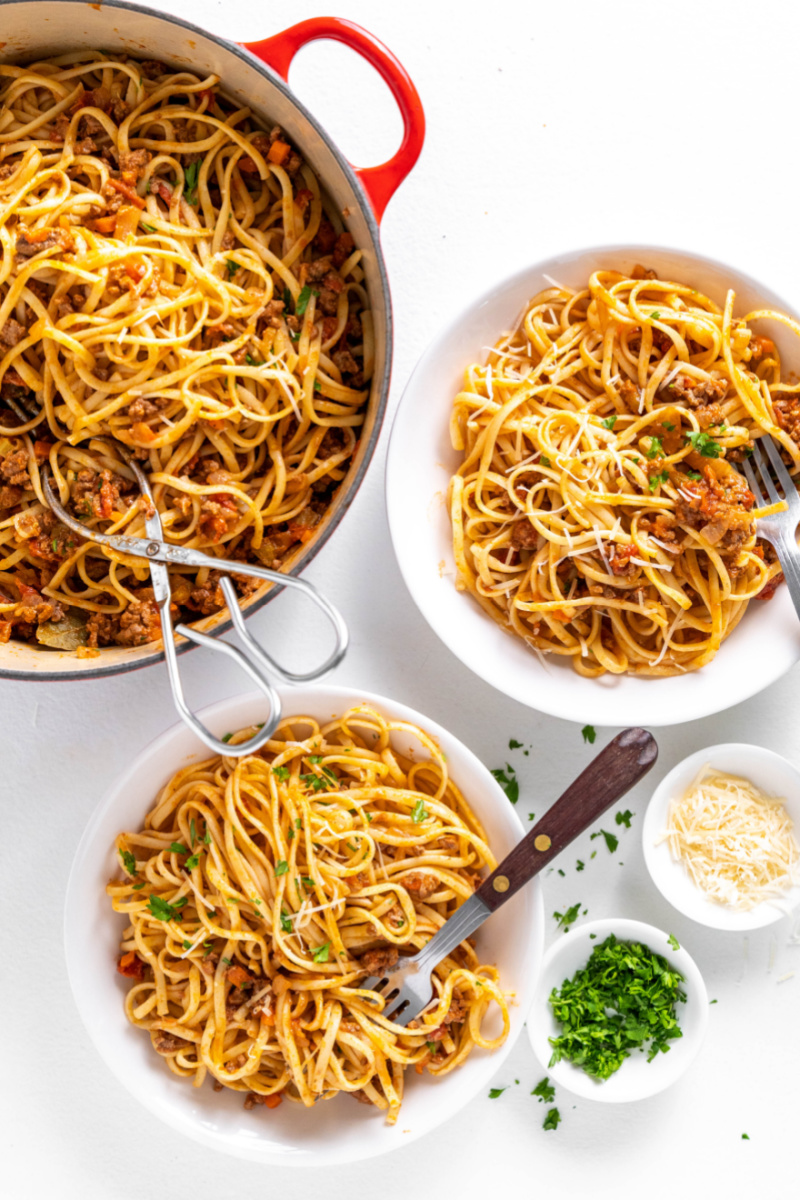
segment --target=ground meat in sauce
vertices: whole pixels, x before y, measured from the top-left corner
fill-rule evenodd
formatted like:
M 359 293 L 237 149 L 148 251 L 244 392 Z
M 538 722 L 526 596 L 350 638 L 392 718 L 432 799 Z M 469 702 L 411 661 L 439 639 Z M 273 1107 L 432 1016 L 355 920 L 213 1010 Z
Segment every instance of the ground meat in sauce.
M 629 578 L 637 573 L 638 565 L 630 561 L 636 554 L 636 547 L 632 544 L 615 545 L 613 556 L 608 560 L 612 573 L 616 576 Z
M 13 452 L 0 459 L 0 481 L 13 487 L 30 488 L 31 482 L 27 467 L 29 459 L 27 450 L 22 449 Z
M 511 545 L 517 549 L 534 549 L 538 543 L 538 532 L 526 517 L 515 522 L 511 534 Z
M 145 421 L 160 414 L 163 410 L 169 406 L 170 400 L 165 397 L 140 397 L 133 400 L 128 406 L 128 415 L 132 421 Z
M 18 258 L 26 259 L 34 256 L 45 250 L 58 246 L 64 249 L 72 245 L 72 238 L 65 230 L 48 228 L 39 230 L 30 230 L 23 226 L 20 226 L 17 233 L 15 251 Z
M 153 597 L 152 589 L 145 588 L 141 590 L 121 613 L 111 614 L 92 612 L 87 619 L 88 645 L 91 648 L 113 644 L 124 646 L 138 646 L 157 639 L 161 636 L 161 626 L 158 608 Z
M 131 493 L 136 488 L 133 483 L 107 469 L 97 472 L 84 468 L 79 471 L 77 479 L 72 484 L 70 504 L 75 515 L 82 519 L 93 518 L 110 518 L 119 505 L 121 495 L 126 492 Z
M 708 378 L 703 380 L 684 375 L 678 375 L 662 391 L 667 393 L 670 399 L 678 403 L 685 404 L 692 408 L 700 408 L 717 403 L 724 397 L 728 389 L 728 380 Z
M 622 400 L 628 408 L 634 411 L 638 411 L 640 398 L 639 388 L 629 378 L 622 378 L 616 385 L 617 392 Z
M 709 543 L 728 553 L 737 552 L 751 535 L 752 525 L 750 515 L 755 499 L 743 477 L 723 462 L 704 466 L 703 479 L 681 480 L 676 516 L 680 524 L 698 530 Z
M 153 1043 L 154 1047 L 159 1054 L 168 1055 L 183 1050 L 188 1049 L 191 1043 L 184 1039 L 161 1030 L 154 1032 L 153 1039 Z
M 365 951 L 360 957 L 359 962 L 360 967 L 371 975 L 377 974 L 395 968 L 399 959 L 399 953 L 396 947 L 386 945 Z
M 119 161 L 119 168 L 124 182 L 132 186 L 136 184 L 151 160 L 152 156 L 151 152 L 145 149 L 138 149 L 127 153 L 120 154 Z
M 34 626 L 43 624 L 47 622 L 60 620 L 64 614 L 64 609 L 58 602 L 44 596 L 34 588 L 24 584 L 18 584 L 20 592 L 20 599 L 14 611 L 13 619 L 27 625 Z
M 22 489 L 18 487 L 8 486 L 0 486 L 0 510 L 10 509 L 18 504 L 22 497 Z
M 25 338 L 27 331 L 24 325 L 12 318 L 8 320 L 0 329 L 0 343 L 12 348 Z
M 422 872 L 411 872 L 399 880 L 412 897 L 421 901 L 425 900 L 442 886 L 436 877 Z
M 776 422 L 780 428 L 786 432 L 794 442 L 800 442 L 800 396 L 786 393 L 779 393 L 774 400 L 773 406 Z

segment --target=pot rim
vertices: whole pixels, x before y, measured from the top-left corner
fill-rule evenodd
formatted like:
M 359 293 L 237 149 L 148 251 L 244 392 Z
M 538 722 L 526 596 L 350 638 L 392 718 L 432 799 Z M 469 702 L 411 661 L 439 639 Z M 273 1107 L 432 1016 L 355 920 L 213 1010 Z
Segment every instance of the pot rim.
M 386 320 L 384 373 L 377 387 L 374 425 L 361 462 L 349 482 L 347 491 L 319 537 L 286 574 L 298 577 L 326 544 L 356 497 L 375 453 L 386 413 L 392 365 L 394 332 L 390 287 L 380 241 L 379 225 L 366 192 L 353 167 L 324 128 L 278 73 L 241 44 L 227 40 L 198 25 L 179 17 L 124 0 L 103 0 L 102 8 L 133 12 L 171 24 L 214 42 L 268 79 L 305 118 L 325 144 L 348 180 L 368 228 L 374 248 Z M 160 650 L 136 660 L 105 666 L 88 659 L 76 660 L 88 663 L 86 667 L 65 671 L 14 669 L 0 663 L 0 678 L 38 682 L 47 681 L 58 682 L 105 678 L 144 668 L 164 661 L 164 651 Z M 276 585 L 242 611 L 246 619 L 283 592 L 284 586 Z M 14 7 L 33 8 L 37 0 L 0 0 L 0 9 Z M 182 654 L 196 647 L 194 642 L 176 637 L 176 652 Z M 213 637 L 220 637 L 233 627 L 230 617 L 214 628 Z M 49 3 L 85 9 L 84 0 L 48 0 Z

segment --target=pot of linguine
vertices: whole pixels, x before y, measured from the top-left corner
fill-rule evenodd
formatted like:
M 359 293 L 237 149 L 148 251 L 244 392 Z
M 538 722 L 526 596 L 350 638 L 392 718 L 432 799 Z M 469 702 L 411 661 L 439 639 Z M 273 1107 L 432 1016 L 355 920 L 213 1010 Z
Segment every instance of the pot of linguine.
M 541 955 L 543 924 L 540 885 L 535 881 L 439 965 L 434 976 L 435 1000 L 408 1029 L 382 1016 L 383 999 L 362 985 L 377 967 L 421 947 L 523 836 L 520 820 L 485 767 L 451 734 L 417 712 L 380 697 L 338 688 L 287 691 L 283 720 L 263 750 L 247 757 L 213 756 L 186 728 L 175 726 L 137 758 L 94 815 L 79 848 L 68 888 L 65 917 L 66 953 L 75 998 L 91 1037 L 122 1083 L 166 1122 L 229 1153 L 264 1161 L 337 1162 L 381 1153 L 431 1129 L 487 1085 L 521 1030 Z M 219 704 L 201 714 L 208 727 L 235 742 L 248 738 L 261 704 L 252 695 Z
M 66 510 L 96 532 L 144 536 L 144 514 L 126 455 L 132 453 L 148 475 L 168 543 L 296 575 L 327 540 L 354 496 L 373 452 L 385 407 L 391 360 L 391 306 L 376 222 L 421 149 L 425 120 L 413 85 L 392 55 L 364 30 L 331 17 L 305 22 L 265 41 L 237 47 L 180 21 L 129 5 L 47 0 L 36 5 L 4 2 L 0 72 L 0 673 L 33 678 L 84 677 L 128 669 L 159 658 L 161 625 L 144 562 L 76 535 L 46 508 L 41 479 L 47 464 Z M 401 107 L 405 133 L 400 151 L 384 166 L 360 171 L 351 167 L 283 82 L 298 48 L 320 36 L 343 40 L 377 66 Z M 176 566 L 170 573 L 174 614 L 207 634 L 228 627 L 218 571 Z M 275 587 L 234 575 L 241 605 L 249 612 L 276 594 Z

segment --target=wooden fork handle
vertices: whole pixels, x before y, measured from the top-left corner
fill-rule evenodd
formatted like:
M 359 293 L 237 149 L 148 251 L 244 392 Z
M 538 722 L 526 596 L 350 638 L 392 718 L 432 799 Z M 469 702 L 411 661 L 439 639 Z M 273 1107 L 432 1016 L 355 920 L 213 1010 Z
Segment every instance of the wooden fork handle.
M 597 756 L 482 884 L 475 894 L 492 911 L 502 905 L 608 809 L 631 789 L 653 767 L 658 755 L 657 743 L 650 733 L 640 728 L 630 728 L 617 735 Z

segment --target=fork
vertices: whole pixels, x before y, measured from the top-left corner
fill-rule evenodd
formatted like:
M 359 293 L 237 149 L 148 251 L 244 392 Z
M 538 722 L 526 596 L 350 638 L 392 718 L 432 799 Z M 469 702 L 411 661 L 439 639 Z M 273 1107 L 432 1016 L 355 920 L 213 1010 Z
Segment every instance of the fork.
M 432 970 L 450 953 L 613 804 L 634 786 L 652 767 L 658 755 L 657 743 L 650 733 L 641 728 L 630 728 L 617 735 L 596 757 L 465 903 L 450 917 L 427 944 L 413 957 L 406 957 L 383 976 L 372 976 L 361 983 L 359 987 L 377 992 L 386 1001 L 381 1014 L 404 1028 L 433 1000 Z
M 771 437 L 765 436 L 754 442 L 752 458 L 744 460 L 745 475 L 759 507 L 765 506 L 764 491 L 773 505 L 784 502 L 786 507 L 782 510 L 757 519 L 756 524 L 757 533 L 773 546 L 778 556 L 792 601 L 800 617 L 800 554 L 796 539 L 797 526 L 800 521 L 800 498 L 797 487 L 781 457 L 778 448 Z M 769 463 L 784 494 L 780 494 L 770 474 Z M 765 458 L 764 449 L 769 462 Z

